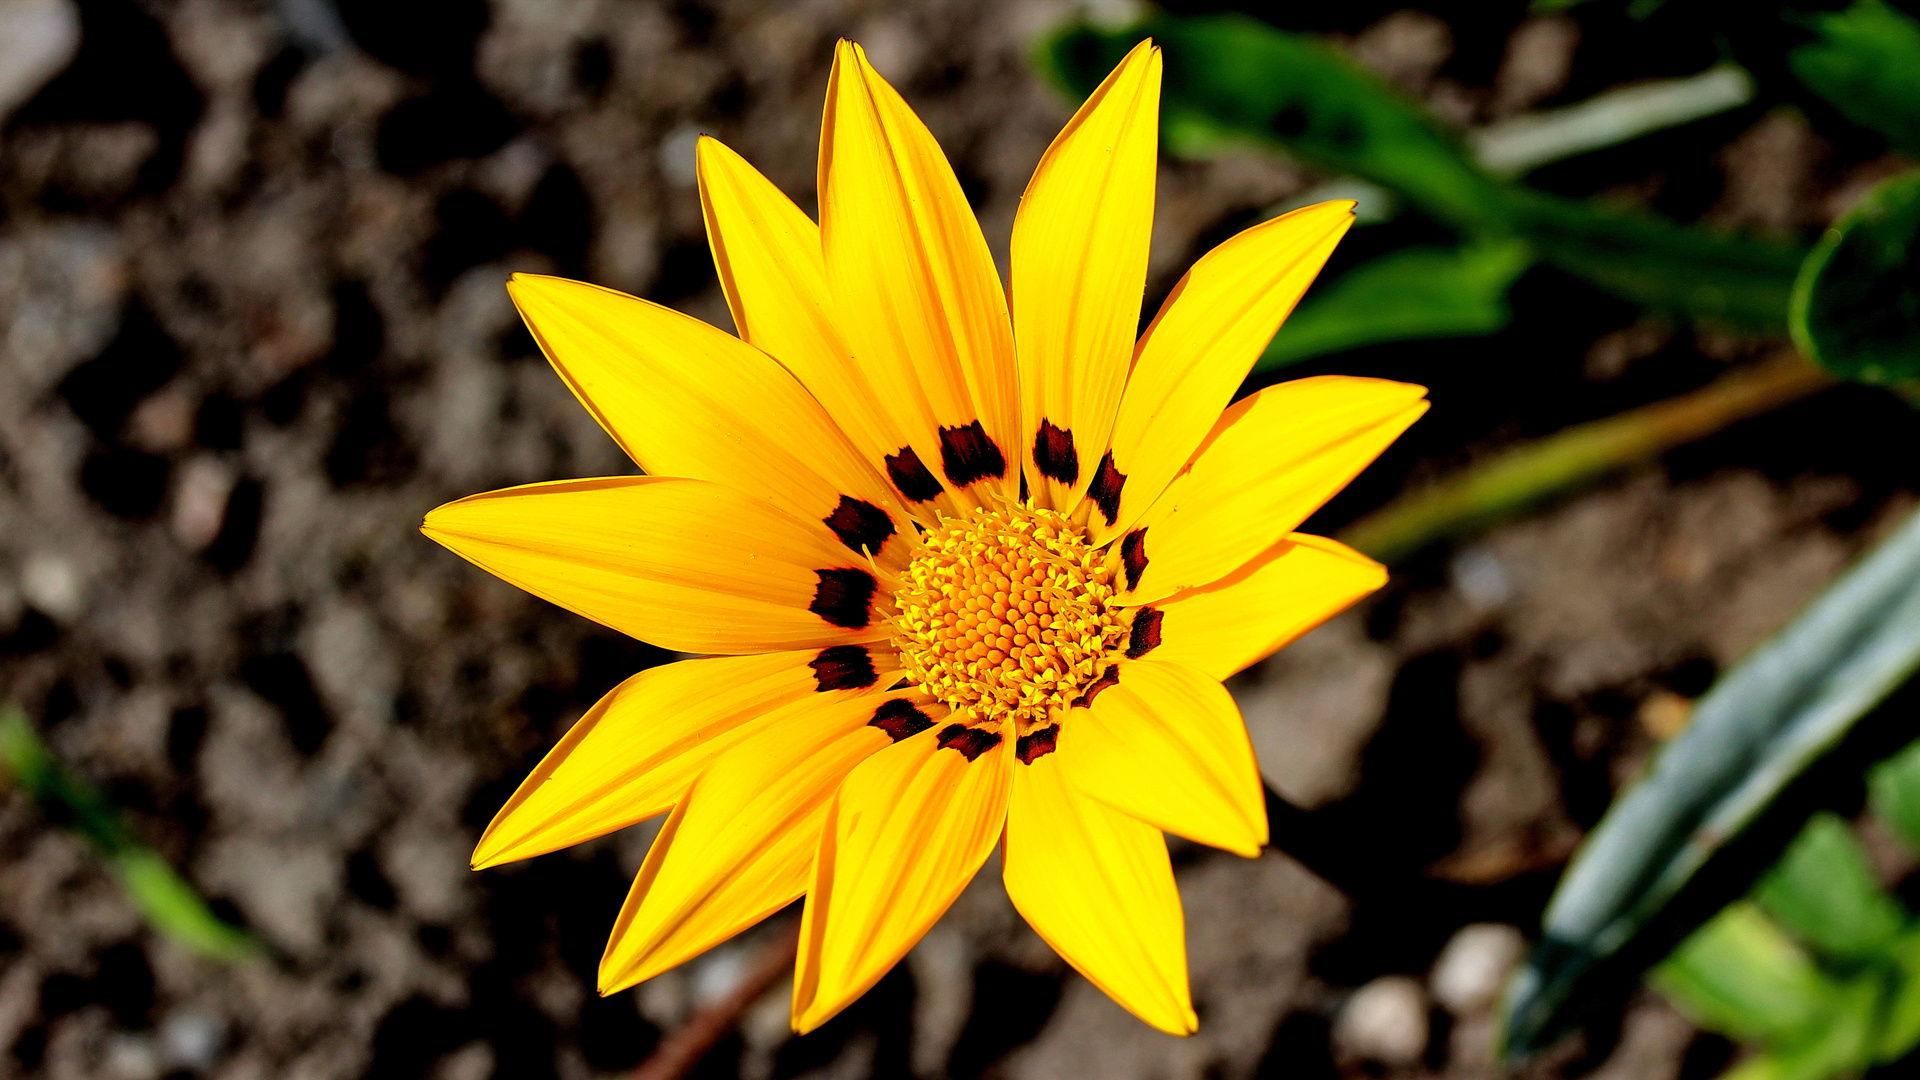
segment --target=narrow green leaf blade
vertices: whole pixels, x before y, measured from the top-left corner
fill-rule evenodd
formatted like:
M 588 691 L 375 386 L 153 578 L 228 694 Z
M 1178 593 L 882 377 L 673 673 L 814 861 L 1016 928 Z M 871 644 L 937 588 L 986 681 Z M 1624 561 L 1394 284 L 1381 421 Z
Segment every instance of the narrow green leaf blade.
M 1781 328 L 1801 252 L 1791 247 L 1708 229 L 1683 226 L 1641 212 L 1552 196 L 1496 178 L 1422 108 L 1317 36 L 1290 33 L 1236 14 L 1183 18 L 1157 15 L 1115 30 L 1072 25 L 1043 40 L 1036 53 L 1038 67 L 1075 99 L 1089 93 L 1133 44 L 1150 35 L 1163 47 L 1162 130 L 1165 143 L 1176 152 L 1203 156 L 1242 147 L 1278 150 L 1331 174 L 1355 176 L 1389 189 L 1433 218 L 1471 238 L 1521 238 L 1542 258 L 1629 301 L 1698 319 L 1764 331 Z
M 1523 243 L 1491 241 L 1454 248 L 1415 247 L 1389 253 L 1353 269 L 1316 292 L 1289 317 L 1254 369 L 1267 372 L 1305 359 L 1383 342 L 1486 335 L 1501 331 L 1512 317 L 1505 298 L 1509 288 L 1532 260 Z
M 198 894 L 165 860 L 149 848 L 137 847 L 118 852 L 111 860 L 114 870 L 138 908 L 156 930 L 196 952 L 213 959 L 232 962 L 245 959 L 261 951 L 257 939 L 217 917 Z
M 1698 703 L 1688 729 L 1666 746 L 1642 780 L 1620 797 L 1577 853 L 1545 914 L 1542 941 L 1510 987 L 1503 1014 L 1509 1053 L 1524 1053 L 1541 1047 L 1576 1020 L 1579 1010 L 1628 991 L 1639 974 L 1751 884 L 1773 862 L 1810 816 L 1823 771 L 1849 766 L 1854 755 L 1884 756 L 1911 727 L 1878 706 L 1920 668 L 1920 514 L 1914 514 L 1817 597 L 1792 623 L 1742 661 Z
M 0 707 L 0 768 L 42 805 L 62 812 L 74 829 L 110 864 L 137 909 L 156 930 L 193 950 L 216 960 L 237 961 L 259 953 L 261 945 L 254 937 L 222 921 L 160 855 L 133 837 L 114 805 L 83 779 L 67 771 L 35 732 L 20 709 Z
M 1137 41 L 1150 35 L 1163 49 L 1162 129 L 1170 146 L 1191 153 L 1208 153 L 1239 144 L 1281 149 L 1329 172 L 1356 175 L 1393 188 L 1434 216 L 1451 224 L 1499 228 L 1500 184 L 1476 165 L 1463 146 L 1418 105 L 1317 36 L 1289 33 L 1239 14 L 1183 18 L 1155 15 L 1129 26 L 1112 30 L 1073 26 L 1040 43 L 1038 65 L 1072 97 L 1085 97 Z
M 1794 341 L 1808 356 L 1840 376 L 1868 381 L 1885 382 L 1920 378 L 1920 170 L 1884 180 L 1836 224 L 1805 259 L 1795 285 L 1789 316 Z

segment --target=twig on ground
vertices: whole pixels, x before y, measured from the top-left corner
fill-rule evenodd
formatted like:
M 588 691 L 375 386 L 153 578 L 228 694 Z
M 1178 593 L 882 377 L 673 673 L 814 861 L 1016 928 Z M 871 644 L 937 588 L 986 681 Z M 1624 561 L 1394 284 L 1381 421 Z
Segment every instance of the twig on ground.
M 797 953 L 799 926 L 797 919 L 788 929 L 762 947 L 738 986 L 724 998 L 697 1011 L 662 1041 L 652 1054 L 629 1074 L 629 1080 L 678 1080 L 692 1070 L 709 1050 L 737 1026 L 743 1014 L 792 970 Z
M 1832 378 L 1789 350 L 1752 367 L 1737 370 L 1695 391 L 1575 427 L 1517 446 L 1426 489 L 1410 492 L 1345 529 L 1339 538 L 1368 555 L 1392 565 L 1433 543 L 1461 536 L 1632 465 L 1794 401 L 1832 384 Z

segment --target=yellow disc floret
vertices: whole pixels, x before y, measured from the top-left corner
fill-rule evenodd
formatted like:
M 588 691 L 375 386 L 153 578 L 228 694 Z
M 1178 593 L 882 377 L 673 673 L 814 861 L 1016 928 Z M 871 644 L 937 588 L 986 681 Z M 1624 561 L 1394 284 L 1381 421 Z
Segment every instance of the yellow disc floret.
M 1086 544 L 1082 531 L 1061 513 L 1014 505 L 997 509 L 977 509 L 927 529 L 896 590 L 896 641 L 905 669 L 912 680 L 969 722 L 1014 720 L 1014 735 L 1055 720 L 1102 670 L 1105 655 L 1127 637 L 1126 621 L 1113 605 L 1113 573 L 1100 550 Z

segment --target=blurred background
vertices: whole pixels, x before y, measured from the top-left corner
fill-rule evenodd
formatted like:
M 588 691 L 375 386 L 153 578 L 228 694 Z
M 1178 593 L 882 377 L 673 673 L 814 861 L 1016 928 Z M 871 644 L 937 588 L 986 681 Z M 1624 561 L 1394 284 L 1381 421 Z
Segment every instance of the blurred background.
M 1497 1064 L 1493 1008 L 1570 854 L 1702 693 L 1916 503 L 1920 434 L 1900 393 L 1821 376 L 1786 346 L 1786 297 L 1803 250 L 1878 183 L 1910 166 L 1886 134 L 1808 89 L 1785 58 L 1817 36 L 1822 5 L 1351 0 L 1336 5 L 933 0 L 0 0 L 0 698 L 22 707 L 0 796 L 0 1077 L 582 1078 L 619 1076 L 767 963 L 768 930 L 606 1000 L 593 994 L 595 962 L 657 822 L 523 864 L 470 873 L 477 833 L 557 736 L 614 683 L 669 656 L 530 598 L 424 541 L 416 524 L 437 503 L 494 486 L 632 470 L 542 360 L 501 288 L 513 270 L 584 277 L 731 327 L 706 246 L 693 169 L 697 136 L 717 135 L 811 212 L 821 103 L 835 38 L 856 38 L 943 143 L 1002 266 L 1020 192 L 1078 97 L 1145 25 L 1228 27 L 1315 94 L 1323 61 L 1362 88 L 1352 132 L 1269 100 L 1258 140 L 1200 84 L 1241 69 L 1174 32 L 1146 313 L 1211 245 L 1276 212 L 1320 198 L 1358 196 L 1363 218 L 1249 384 L 1332 370 L 1428 384 L 1433 412 L 1313 522 L 1395 563 L 1387 589 L 1234 683 L 1270 786 L 1293 806 L 1272 853 L 1251 862 L 1175 841 L 1201 1031 L 1185 1041 L 1151 1032 L 1058 961 L 1007 904 L 992 865 L 910 957 L 839 1020 L 794 1039 L 778 979 L 693 1066 L 698 1077 L 1576 1077 L 1707 1080 L 1744 1051 L 1650 990 L 1600 1004 L 1571 1037 L 1522 1067 Z M 1913 891 L 1913 856 L 1862 824 L 1881 880 Z M 1453 190 L 1422 145 L 1476 161 Z M 1446 485 L 1503 463 L 1488 497 Z M 1866 799 L 1858 782 L 1831 796 L 1850 820 Z M 1553 207 L 1635 216 L 1599 228 Z M 1408 157 L 1383 146 L 1402 108 Z M 1618 253 L 1642 238 L 1650 271 Z

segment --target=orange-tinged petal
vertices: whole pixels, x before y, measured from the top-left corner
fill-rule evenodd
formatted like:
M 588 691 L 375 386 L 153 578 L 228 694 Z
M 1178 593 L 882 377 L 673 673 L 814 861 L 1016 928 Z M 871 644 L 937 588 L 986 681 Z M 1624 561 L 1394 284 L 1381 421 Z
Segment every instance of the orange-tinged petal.
M 1219 580 L 1280 539 L 1346 485 L 1427 409 L 1423 387 L 1384 380 L 1341 376 L 1321 376 L 1277 384 L 1235 404 L 1221 418 L 1185 473 L 1178 477 L 1126 537 L 1128 591 L 1120 597 L 1122 603 L 1148 603 Z
M 741 338 L 773 356 L 802 382 L 879 472 L 886 471 L 886 457 L 908 443 L 903 430 L 866 377 L 834 323 L 818 227 L 789 199 L 740 156 L 716 140 L 703 135 L 697 146 L 697 168 L 706 227 L 719 278 Z
M 874 573 L 823 525 L 794 518 L 763 500 L 705 480 L 660 477 L 612 477 L 534 484 L 471 496 L 439 507 L 427 515 L 421 531 L 476 565 L 541 598 L 634 637 L 677 651 L 731 654 L 826 646 L 885 638 L 884 595 Z
M 1159 50 L 1146 41 L 1135 47 L 1086 101 L 1044 154 L 1018 208 L 1011 244 L 1011 305 L 1021 384 L 1023 448 L 1037 504 L 1070 510 L 1093 475 L 1109 437 L 1130 364 L 1139 320 L 1153 218 L 1161 60 Z
M 1088 530 L 1096 543 L 1125 531 L 1150 507 L 1203 441 L 1234 392 L 1352 222 L 1352 202 L 1338 201 L 1303 208 L 1247 229 L 1207 253 L 1183 276 L 1138 344 L 1108 451 L 1087 491 L 1094 505 Z
M 801 896 L 809 883 L 814 855 L 832 796 L 852 768 L 893 742 L 882 724 L 932 725 L 933 717 L 919 710 L 902 694 L 879 693 L 857 697 L 813 698 L 788 706 L 743 740 L 714 757 L 677 806 L 653 844 L 617 920 L 599 969 L 599 992 L 608 994 L 670 969 L 756 923 Z
M 815 1029 L 872 987 L 939 918 L 983 863 L 1002 832 L 1007 804 L 1012 745 L 996 736 L 954 724 L 920 733 L 879 752 L 854 769 L 838 791 L 822 833 L 802 925 L 794 988 L 793 1025 L 801 1034 Z
M 597 702 L 543 759 L 491 821 L 472 856 L 475 869 L 547 853 L 633 824 L 672 808 L 713 756 L 763 728 L 788 705 L 803 704 L 818 708 L 868 697 L 897 680 L 897 660 L 890 648 L 848 645 L 826 649 L 686 660 L 645 670 L 627 679 Z
M 1017 496 L 1019 459 L 1018 383 L 1005 296 L 987 245 L 946 158 L 921 121 L 867 61 L 860 47 L 842 40 L 837 50 L 823 117 L 818 184 L 824 261 L 838 326 L 884 406 L 900 420 L 918 463 L 941 479 L 962 506 L 981 501 L 979 488 Z
M 829 524 L 851 552 L 897 555 L 904 551 L 906 522 L 891 489 L 798 380 L 763 352 L 690 316 L 613 290 L 560 278 L 517 274 L 508 290 L 548 359 L 589 411 L 643 469 L 652 474 L 710 480 L 758 496 L 800 518 Z
M 1161 830 L 1086 796 L 1068 784 L 1054 753 L 1014 766 L 1003 853 L 1003 878 L 1011 901 L 1042 938 L 1090 981 L 1145 1022 L 1173 1034 L 1189 1035 L 1198 1027 L 1188 988 L 1183 912 Z
M 1159 829 L 1248 857 L 1256 857 L 1267 838 L 1264 791 L 1246 728 L 1231 697 L 1218 681 L 1186 666 L 1149 659 L 1123 661 L 1117 666 L 1118 682 L 1098 692 L 1086 709 L 1076 709 L 1060 726 L 1057 756 L 1069 780 L 1082 791 Z
M 1222 680 L 1277 651 L 1386 583 L 1386 567 L 1339 542 L 1296 532 L 1223 579 L 1202 588 L 1182 592 L 1137 612 L 1135 626 L 1147 619 L 1152 629 L 1134 634 L 1137 655 L 1186 666 Z

